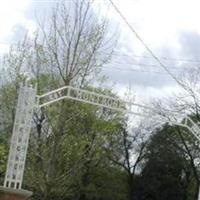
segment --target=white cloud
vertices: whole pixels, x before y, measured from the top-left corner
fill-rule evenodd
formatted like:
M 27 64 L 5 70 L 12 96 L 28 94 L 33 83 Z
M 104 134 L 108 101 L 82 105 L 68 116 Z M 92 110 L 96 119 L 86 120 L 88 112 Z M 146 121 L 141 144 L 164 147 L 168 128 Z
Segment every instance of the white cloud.
M 200 34 L 200 28 L 199 24 L 200 14 L 199 10 L 200 4 L 199 0 L 155 0 L 148 1 L 146 0 L 113 0 L 113 1 L 127 20 L 134 28 L 144 41 L 153 51 L 158 56 L 177 58 L 192 59 L 194 52 L 196 52 L 194 44 L 198 44 L 198 42 L 191 38 L 192 36 L 182 34 L 183 32 L 187 32 L 196 34 Z M 147 85 L 152 76 L 138 76 L 138 74 L 133 72 L 128 76 L 123 75 L 122 71 L 120 74 L 114 75 L 115 82 L 119 82 L 122 80 L 128 83 L 130 77 L 132 84 L 135 80 L 135 85 L 136 93 L 139 97 L 139 99 L 158 98 L 158 97 L 163 98 L 175 92 L 180 91 L 180 88 L 177 83 L 168 81 L 163 81 L 163 78 L 159 74 L 155 75 L 153 82 L 156 85 Z M 108 6 L 108 1 L 100 1 L 102 2 L 96 1 L 104 7 L 104 15 L 114 22 L 119 24 L 121 29 L 121 37 L 118 52 L 122 52 L 129 55 L 134 54 L 141 55 L 139 54 L 148 53 L 144 47 L 131 31 L 112 6 Z M 180 63 L 162 61 L 169 67 L 179 66 Z M 180 41 L 180 37 L 184 37 L 188 41 L 187 44 Z M 118 89 L 122 91 L 124 87 L 118 85 Z M 142 62 L 148 64 L 149 61 L 144 59 Z M 161 70 L 159 67 L 154 70 Z M 183 49 L 187 54 L 183 54 Z M 115 62 L 113 62 L 113 66 L 116 66 Z M 137 76 L 141 81 L 137 81 Z M 177 75 L 177 72 L 171 71 Z M 187 67 L 191 66 L 187 63 Z
M 185 30 L 193 32 L 200 33 L 200 29 L 199 22 L 200 14 L 199 10 L 200 4 L 199 0 L 154 0 L 149 1 L 145 0 L 113 0 L 123 14 L 144 40 L 153 50 L 159 56 L 166 45 L 169 51 L 174 53 L 178 55 L 180 46 L 178 38 L 179 31 Z M 13 32 L 13 27 L 18 24 L 23 25 L 32 32 L 34 31 L 36 26 L 34 21 L 24 16 L 27 11 L 28 6 L 34 7 L 31 0 L 7 0 L 1 2 L 0 11 L 0 42 L 4 42 L 8 38 L 12 36 Z M 134 35 L 108 2 L 110 2 L 102 0 L 95 1 L 97 9 L 102 10 L 101 14 L 108 17 L 114 24 L 119 23 L 121 30 L 120 47 L 119 52 L 132 55 L 132 52 L 139 54 L 144 53 L 145 49 L 142 44 L 138 41 Z M 129 73 L 129 78 L 132 73 L 136 76 L 131 77 L 136 86 L 139 83 L 137 82 L 138 78 L 143 83 L 136 87 L 137 93 L 142 98 L 146 96 L 151 96 L 152 93 L 156 96 L 163 96 L 171 91 L 170 87 L 174 88 L 171 83 L 167 82 L 164 78 L 157 79 L 151 76 L 147 76 L 139 75 L 133 72 Z M 0 46 L 0 53 L 8 50 L 9 45 L 1 43 Z M 160 87 L 149 87 L 149 83 L 150 78 Z M 125 74 L 123 78 L 123 82 L 119 83 L 122 85 L 128 80 L 128 76 Z M 42 8 L 47 8 L 50 4 L 45 3 Z M 120 78 L 116 76 L 116 82 L 120 82 Z M 123 73 L 119 72 L 118 75 L 122 78 Z M 165 92 L 162 87 L 167 87 Z M 159 84 L 161 79 L 163 85 Z M 144 87 L 145 82 L 146 86 Z
M 4 1 L 1 1 L 0 12 L 0 44 L 1 42 L 0 48 L 0 52 L 2 52 L 7 51 L 9 44 L 4 43 L 8 37 L 12 36 L 12 32 L 15 25 L 20 24 L 24 26 L 28 29 L 32 28 L 31 29 L 32 32 L 34 28 L 34 22 L 31 21 L 26 19 L 24 15 L 24 13 L 28 5 L 30 4 L 31 0 L 22 0 L 18 1 L 14 0 L 8 0 Z
M 126 86 L 118 84 L 116 84 L 114 88 L 115 91 L 122 97 L 124 97 L 125 93 L 127 93 L 129 87 L 131 88 L 131 95 L 135 97 L 135 102 L 141 104 L 145 104 L 154 99 L 163 99 L 167 97 L 173 96 L 173 94 L 177 94 L 181 92 L 179 91 L 182 91 L 182 87 L 181 89 L 180 86 L 176 85 L 177 86 L 171 85 L 169 86 L 167 85 L 161 88 L 150 87 L 146 87 L 141 85 L 136 85 Z
M 200 29 L 199 22 L 200 14 L 199 9 L 200 5 L 200 1 L 196 0 L 167 0 L 153 0 L 149 1 L 145 0 L 113 0 L 114 2 L 123 14 L 144 40 L 145 42 L 155 49 L 164 45 L 170 45 L 174 48 L 179 49 L 179 45 L 177 37 L 177 33 L 181 30 L 188 30 L 200 33 Z M 117 21 L 121 24 L 122 36 L 128 39 L 129 43 L 133 45 L 133 50 L 137 49 L 137 52 L 141 53 L 144 51 L 144 47 L 138 42 L 127 26 L 116 12 L 111 5 L 109 12 L 105 12 L 109 19 Z M 105 11 L 109 5 L 104 3 Z

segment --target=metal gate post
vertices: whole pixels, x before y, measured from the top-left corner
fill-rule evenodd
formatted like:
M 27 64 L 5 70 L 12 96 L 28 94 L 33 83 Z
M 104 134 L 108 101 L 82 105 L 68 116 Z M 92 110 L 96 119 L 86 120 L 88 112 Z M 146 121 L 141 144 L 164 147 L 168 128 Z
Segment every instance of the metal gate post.
M 22 182 L 23 178 L 25 162 L 26 158 L 27 151 L 29 139 L 32 122 L 33 109 L 34 109 L 36 97 L 36 87 L 28 86 L 26 83 L 25 85 L 21 85 L 19 92 L 14 124 L 13 129 L 11 141 L 8 161 L 6 174 L 4 183 L 4 187 L 16 189 L 21 189 Z

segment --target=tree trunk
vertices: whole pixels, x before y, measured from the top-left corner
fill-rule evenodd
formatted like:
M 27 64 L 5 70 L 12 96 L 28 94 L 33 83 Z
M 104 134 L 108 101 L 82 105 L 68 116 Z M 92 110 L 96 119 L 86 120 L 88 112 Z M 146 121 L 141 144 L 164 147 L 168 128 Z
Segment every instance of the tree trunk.
M 200 187 L 199 189 L 200 185 L 200 182 L 198 181 L 196 181 L 196 185 L 194 197 L 196 197 L 194 199 L 196 200 L 200 200 L 200 194 L 199 196 L 200 189 L 199 191 Z
M 129 177 L 129 200 L 134 200 L 134 185 L 133 174 L 130 173 L 128 179 Z

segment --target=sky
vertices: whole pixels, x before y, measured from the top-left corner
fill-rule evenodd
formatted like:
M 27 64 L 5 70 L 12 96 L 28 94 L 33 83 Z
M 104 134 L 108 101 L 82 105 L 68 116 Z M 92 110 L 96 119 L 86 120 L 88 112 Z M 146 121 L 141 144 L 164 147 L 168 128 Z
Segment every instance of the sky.
M 200 60 L 200 27 L 199 23 L 200 15 L 199 9 L 200 5 L 200 1 L 196 0 L 117 0 L 113 0 L 127 20 L 151 49 L 169 69 L 174 75 L 179 76 L 183 70 L 199 66 L 200 62 L 193 62 Z M 119 41 L 113 57 L 112 62 L 104 67 L 103 71 L 115 85 L 116 91 L 122 93 L 130 86 L 139 98 L 139 100 L 158 97 L 162 98 L 180 90 L 177 84 L 159 65 L 150 55 L 109 3 L 109 0 L 95 0 L 95 8 L 100 10 L 100 14 L 109 19 L 112 27 L 116 26 L 119 31 Z M 23 35 L 26 29 L 31 35 L 37 27 L 35 17 L 35 13 L 48 13 L 51 7 L 55 5 L 55 1 L 43 0 L 8 0 L 1 1 L 0 12 L 0 55 L 8 51 L 11 44 L 17 42 Z

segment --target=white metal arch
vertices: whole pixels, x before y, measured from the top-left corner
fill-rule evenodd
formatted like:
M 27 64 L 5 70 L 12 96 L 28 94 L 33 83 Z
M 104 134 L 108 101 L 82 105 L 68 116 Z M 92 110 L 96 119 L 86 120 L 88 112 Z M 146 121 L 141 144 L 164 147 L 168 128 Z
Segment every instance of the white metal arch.
M 145 116 L 144 113 L 139 112 L 138 109 L 139 108 L 143 110 L 148 110 L 148 113 L 155 114 L 155 109 L 142 105 L 124 101 L 120 99 L 90 91 L 72 87 L 70 86 L 65 86 L 60 88 L 44 94 L 40 96 L 36 94 L 36 88 L 29 86 L 26 84 L 20 87 L 18 100 L 12 136 L 7 167 L 6 174 L 4 182 L 4 187 L 12 188 L 17 189 L 21 189 L 22 182 L 27 151 L 28 146 L 28 142 L 30 134 L 32 117 L 34 108 L 41 108 L 49 105 L 59 101 L 63 99 L 70 99 L 81 102 L 114 110 L 140 116 Z M 167 119 L 170 123 L 187 128 L 200 142 L 200 129 L 196 123 L 190 118 L 186 116 L 183 121 L 179 122 L 175 115 L 173 114 L 173 118 Z M 166 118 L 162 116 L 165 121 L 166 123 Z M 170 112 L 167 114 L 172 114 Z

